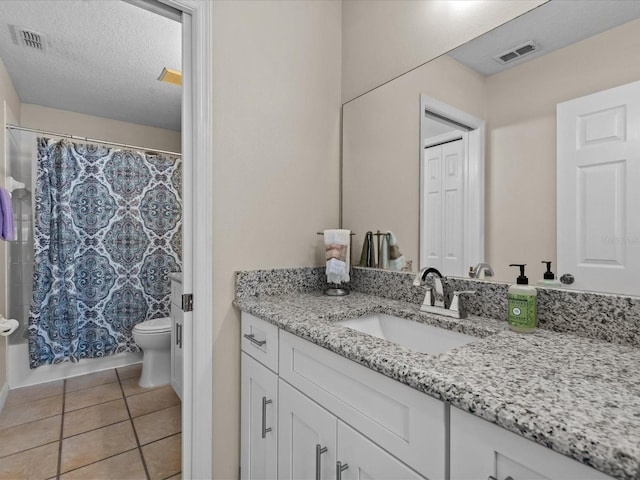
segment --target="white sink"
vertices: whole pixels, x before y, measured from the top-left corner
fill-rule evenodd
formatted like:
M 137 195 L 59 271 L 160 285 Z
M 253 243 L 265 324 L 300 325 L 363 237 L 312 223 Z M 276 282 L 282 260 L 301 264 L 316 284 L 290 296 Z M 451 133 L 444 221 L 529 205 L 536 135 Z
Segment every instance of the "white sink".
M 345 320 L 338 323 L 347 327 L 406 347 L 421 353 L 432 354 L 438 354 L 443 353 L 453 348 L 465 345 L 478 340 L 476 337 L 421 323 L 413 320 L 380 313 L 354 319 Z

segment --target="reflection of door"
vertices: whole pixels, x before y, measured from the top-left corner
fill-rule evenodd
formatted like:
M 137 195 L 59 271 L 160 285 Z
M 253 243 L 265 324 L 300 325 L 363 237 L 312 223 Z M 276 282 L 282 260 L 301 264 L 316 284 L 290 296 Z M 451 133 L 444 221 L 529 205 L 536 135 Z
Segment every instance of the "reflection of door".
M 640 275 L 640 217 L 638 210 L 640 203 L 640 103 L 640 81 L 562 103 L 557 106 L 557 220 L 558 272 L 574 274 L 576 288 L 639 295 L 638 282 Z
M 426 214 L 424 221 L 424 256 L 422 264 L 437 268 L 445 275 L 464 275 L 464 227 L 463 209 L 464 201 L 464 146 L 462 138 L 457 140 L 429 147 L 425 149 L 422 166 L 424 191 L 423 199 L 424 203 L 423 210 Z

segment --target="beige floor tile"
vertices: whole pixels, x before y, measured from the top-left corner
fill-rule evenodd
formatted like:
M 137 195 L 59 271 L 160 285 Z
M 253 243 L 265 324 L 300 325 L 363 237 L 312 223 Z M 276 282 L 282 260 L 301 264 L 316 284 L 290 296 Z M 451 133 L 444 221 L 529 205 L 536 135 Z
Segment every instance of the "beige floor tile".
M 122 398 L 122 393 L 119 382 L 115 382 L 67 393 L 65 397 L 65 412 L 67 412 L 95 405 L 109 401 Z
M 62 380 L 55 381 L 27 387 L 18 388 L 10 391 L 7 400 L 6 405 L 21 404 L 53 396 L 62 395 L 64 387 L 64 381 Z
M 144 445 L 155 441 L 181 432 L 181 405 L 177 405 L 172 407 L 138 417 L 133 419 L 135 429 L 137 433 L 140 444 Z
M 93 387 L 100 385 L 117 382 L 118 380 L 115 370 L 111 369 L 111 370 L 102 371 L 70 378 L 66 382 L 66 392 L 71 392 Z
M 65 413 L 64 418 L 64 438 L 68 437 L 98 428 L 120 422 L 129 419 L 128 413 L 124 399 L 119 399 L 97 405 L 76 410 Z
M 6 429 L 0 431 L 0 457 L 2 457 L 43 445 L 49 443 L 59 441 L 62 415 L 57 415 L 25 424 L 20 425 Z
M 141 447 L 143 454 L 151 480 L 165 479 L 181 471 L 181 435 L 178 434 Z
M 168 478 L 167 480 L 182 480 L 181 473 L 179 473 L 175 475 Z
M 122 380 L 130 378 L 139 378 L 141 374 L 142 368 L 142 363 L 136 363 L 138 364 L 129 365 L 124 367 L 116 368 L 118 377 Z
M 68 438 L 63 439 L 61 459 L 61 473 L 65 473 L 69 471 L 107 458 L 130 450 L 137 446 L 132 426 L 130 421 L 125 421 L 120 423 L 108 426 Z
M 0 459 L 0 478 L 5 479 L 11 479 L 40 480 L 55 477 L 57 470 L 59 441 L 5 457 Z
M 138 385 L 139 377 L 133 377 L 121 381 L 121 383 L 125 396 L 130 396 L 151 391 L 160 388 L 164 388 L 165 386 L 156 387 L 148 388 L 141 387 Z
M 49 397 L 19 404 L 5 405 L 0 416 L 0 429 L 3 429 L 48 417 L 58 415 L 62 413 L 62 408 L 63 398 L 61 394 L 57 396 Z
M 131 396 L 126 398 L 129 409 L 132 417 L 137 417 L 149 413 L 167 408 L 176 405 L 180 404 L 180 399 L 175 393 L 171 385 L 136 395 Z
M 138 448 L 72 471 L 60 476 L 60 480 L 138 480 L 136 479 L 146 480 L 146 475 Z

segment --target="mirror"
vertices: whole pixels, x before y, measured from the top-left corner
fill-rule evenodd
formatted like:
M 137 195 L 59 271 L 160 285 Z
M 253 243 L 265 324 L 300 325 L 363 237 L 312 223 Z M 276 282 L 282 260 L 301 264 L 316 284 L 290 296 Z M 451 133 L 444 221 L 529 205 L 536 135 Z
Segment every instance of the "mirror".
M 556 104 L 640 79 L 640 2 L 576 1 L 552 0 L 530 12 L 343 105 L 343 225 L 358 234 L 354 240 L 354 259 L 358 259 L 365 231 L 392 230 L 407 261 L 412 259 L 414 271 L 418 266 L 419 257 L 420 147 L 420 95 L 424 94 L 484 120 L 486 124 L 484 175 L 484 259 L 494 267 L 494 280 L 513 282 L 517 274 L 509 263 L 527 263 L 527 276 L 533 285 L 544 276 L 543 259 L 556 263 Z M 532 40 L 540 49 L 503 67 L 492 57 Z M 467 59 L 477 60 L 493 69 L 485 71 Z M 556 41 L 562 46 L 554 51 L 548 47 Z

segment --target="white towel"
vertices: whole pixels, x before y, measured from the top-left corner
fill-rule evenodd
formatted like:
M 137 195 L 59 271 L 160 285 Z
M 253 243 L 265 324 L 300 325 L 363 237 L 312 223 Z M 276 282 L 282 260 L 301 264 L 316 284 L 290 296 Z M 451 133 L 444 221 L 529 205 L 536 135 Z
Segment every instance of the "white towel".
M 389 269 L 399 271 L 403 269 L 405 265 L 405 260 L 404 256 L 400 250 L 395 235 L 390 231 L 387 232 L 389 251 Z
M 324 237 L 326 265 L 326 273 L 328 283 L 340 284 L 341 283 L 349 282 L 350 278 L 349 274 L 350 264 L 350 230 L 333 229 L 331 230 L 324 230 Z

